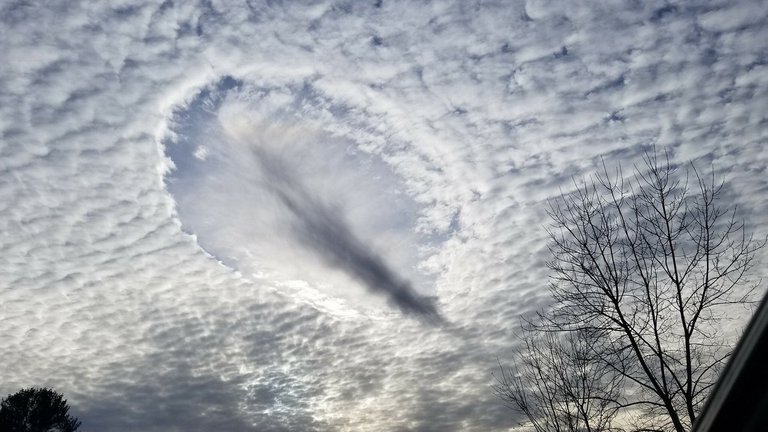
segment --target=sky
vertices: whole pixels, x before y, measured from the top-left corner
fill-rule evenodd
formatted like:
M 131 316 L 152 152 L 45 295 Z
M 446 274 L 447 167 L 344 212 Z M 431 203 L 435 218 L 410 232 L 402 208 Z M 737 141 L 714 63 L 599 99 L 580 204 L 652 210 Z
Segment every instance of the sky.
M 768 234 L 768 8 L 764 1 L 260 1 L 7 1 L 0 8 L 0 395 L 29 386 L 52 386 L 64 394 L 86 431 L 507 431 L 519 419 L 493 396 L 491 372 L 516 351 L 518 318 L 547 305 L 547 200 L 573 189 L 573 179 L 587 178 L 604 163 L 631 169 L 650 148 L 668 152 L 674 164 L 694 163 L 726 180 L 724 203 L 737 205 L 749 228 L 759 235 Z

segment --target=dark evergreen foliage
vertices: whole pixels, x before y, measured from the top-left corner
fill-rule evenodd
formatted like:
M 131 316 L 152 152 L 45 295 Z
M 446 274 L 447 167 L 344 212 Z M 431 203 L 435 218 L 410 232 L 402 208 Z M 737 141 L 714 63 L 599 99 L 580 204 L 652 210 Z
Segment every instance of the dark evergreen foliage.
M 0 402 L 0 432 L 74 432 L 78 430 L 81 423 L 77 419 L 69 414 L 69 407 L 62 395 L 49 388 L 26 388 L 8 396 Z

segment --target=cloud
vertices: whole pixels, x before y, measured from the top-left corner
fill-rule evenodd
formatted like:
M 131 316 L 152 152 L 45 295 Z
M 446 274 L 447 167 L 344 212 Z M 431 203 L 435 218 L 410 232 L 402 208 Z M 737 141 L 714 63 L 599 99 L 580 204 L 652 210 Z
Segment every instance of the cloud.
M 203 248 L 225 264 L 246 274 L 264 274 L 270 267 L 276 270 L 275 276 L 288 280 L 297 279 L 315 284 L 335 281 L 326 270 L 329 266 L 340 270 L 372 292 L 382 294 L 399 310 L 429 320 L 438 320 L 439 316 L 434 304 L 423 294 L 413 289 L 401 271 L 421 279 L 423 292 L 430 289 L 424 276 L 414 273 L 413 261 L 420 247 L 414 228 L 417 206 L 405 198 L 400 181 L 381 160 L 354 148 L 352 143 L 324 134 L 311 124 L 290 125 L 275 112 L 269 115 L 254 108 L 274 104 L 281 108 L 295 102 L 294 98 L 274 92 L 252 101 L 242 84 L 228 77 L 196 96 L 187 107 L 177 110 L 171 136 L 164 145 L 173 165 L 165 179 L 185 229 L 194 235 Z M 358 294 L 349 290 L 345 297 L 359 307 Z M 349 280 L 338 280 L 333 284 L 350 285 Z M 392 261 L 404 268 L 396 272 Z M 321 274 L 312 277 L 311 267 Z
M 369 290 L 385 294 L 393 304 L 405 313 L 412 314 L 428 320 L 436 320 L 440 318 L 434 305 L 424 297 L 414 291 L 409 284 L 390 267 L 385 260 L 363 242 L 352 230 L 340 210 L 325 202 L 299 178 L 285 158 L 270 152 L 269 147 L 247 142 L 255 135 L 252 129 L 247 135 L 234 138 L 244 141 L 254 155 L 259 167 L 263 182 L 267 190 L 276 197 L 292 217 L 291 233 L 301 243 L 317 254 L 319 258 L 329 265 L 340 269 L 351 276 L 361 281 Z M 308 181 L 317 181 L 317 178 L 309 178 Z
M 325 204 L 311 197 L 304 186 L 293 178 L 285 167 L 279 165 L 267 155 L 261 153 L 257 158 L 264 170 L 270 189 L 285 206 L 296 219 L 293 228 L 298 240 L 312 249 L 325 261 L 330 265 L 340 268 L 352 276 L 359 279 L 372 291 L 386 293 L 392 303 L 404 312 L 431 320 L 437 320 L 439 316 L 435 306 L 426 299 L 413 291 L 409 283 L 396 274 L 377 254 L 369 249 L 350 229 L 344 222 L 342 216 Z
M 631 165 L 650 143 L 669 150 L 676 163 L 694 158 L 728 179 L 730 202 L 739 203 L 757 235 L 766 234 L 767 94 L 765 14 L 761 2 L 561 4 L 535 1 L 414 3 L 415 2 L 157 2 L 5 4 L 0 14 L 6 60 L 0 67 L 0 308 L 0 354 L 6 361 L 0 393 L 31 385 L 53 385 L 68 395 L 75 414 L 100 430 L 392 430 L 506 430 L 516 422 L 489 392 L 490 371 L 513 350 L 516 317 L 546 303 L 544 201 L 599 166 L 600 156 Z M 413 315 L 439 316 L 452 324 L 449 331 L 405 318 L 384 304 L 388 300 Z M 370 287 L 389 287 L 383 296 L 369 294 Z M 255 140 L 236 145 L 242 131 Z M 287 176 L 264 172 L 280 165 Z

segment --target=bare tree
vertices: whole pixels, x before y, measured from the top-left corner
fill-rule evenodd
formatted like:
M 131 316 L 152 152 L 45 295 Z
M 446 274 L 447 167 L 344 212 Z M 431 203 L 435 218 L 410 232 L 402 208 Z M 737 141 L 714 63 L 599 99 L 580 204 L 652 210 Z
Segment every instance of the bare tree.
M 748 235 L 734 208 L 725 208 L 719 204 L 724 184 L 716 182 L 714 176 L 703 176 L 693 168 L 682 171 L 653 153 L 645 155 L 644 164 L 626 179 L 619 168 L 612 176 L 606 168 L 589 182 L 576 184 L 576 191 L 550 203 L 549 214 L 554 222 L 550 231 L 552 260 L 548 265 L 552 273 L 551 291 L 555 306 L 541 316 L 545 323 L 539 331 L 574 332 L 601 335 L 600 350 L 592 350 L 588 370 L 609 368 L 627 381 L 626 400 L 613 400 L 618 406 L 640 408 L 653 425 L 642 429 L 688 431 L 731 351 L 732 345 L 724 332 L 724 321 L 732 308 L 748 304 L 755 286 L 747 279 L 756 251 L 766 244 Z M 541 385 L 534 379 L 525 383 L 512 376 L 503 375 L 516 395 L 525 397 L 511 400 L 521 409 L 533 406 L 526 385 Z M 534 358 L 541 355 L 541 349 L 528 342 L 527 346 Z M 533 397 L 549 403 L 552 397 L 533 393 Z M 548 342 L 544 344 L 544 356 L 551 356 Z M 574 430 L 548 427 L 536 430 Z M 531 380 L 524 372 L 519 379 Z
M 621 396 L 623 376 L 606 364 L 595 360 L 596 345 L 601 345 L 602 335 L 589 331 L 581 331 L 560 333 L 550 332 L 538 332 L 536 328 L 528 326 L 523 329 L 523 347 L 511 369 L 500 365 L 500 372 L 493 387 L 495 394 L 511 408 L 525 415 L 535 432 L 599 432 L 619 430 L 611 426 L 620 406 L 618 402 Z

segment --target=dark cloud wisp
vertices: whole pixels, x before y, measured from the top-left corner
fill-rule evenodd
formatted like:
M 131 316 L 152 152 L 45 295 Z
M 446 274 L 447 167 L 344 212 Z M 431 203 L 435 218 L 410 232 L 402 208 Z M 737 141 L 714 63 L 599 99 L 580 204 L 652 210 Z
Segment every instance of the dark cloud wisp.
M 412 315 L 433 323 L 441 322 L 442 318 L 432 299 L 421 295 L 415 291 L 409 282 L 397 274 L 382 257 L 364 243 L 345 222 L 343 215 L 333 207 L 314 195 L 300 180 L 291 175 L 290 168 L 276 158 L 263 151 L 253 150 L 262 168 L 267 186 L 279 199 L 294 217 L 293 234 L 299 242 L 311 250 L 326 263 L 345 272 L 365 285 L 370 291 L 387 296 L 390 303 L 406 314 Z

